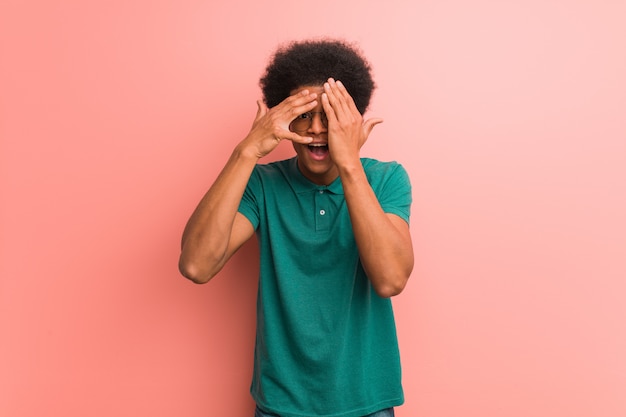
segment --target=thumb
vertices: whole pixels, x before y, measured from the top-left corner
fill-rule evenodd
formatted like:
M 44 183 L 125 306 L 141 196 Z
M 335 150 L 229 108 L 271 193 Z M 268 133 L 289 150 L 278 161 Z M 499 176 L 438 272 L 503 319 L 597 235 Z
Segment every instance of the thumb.
M 305 136 L 301 136 L 297 134 L 294 132 L 287 132 L 282 138 L 282 139 L 286 139 L 296 143 L 307 144 L 311 143 L 313 139 L 311 137 Z
M 363 139 L 368 139 L 369 135 L 375 126 L 383 122 L 383 119 L 379 118 L 373 118 L 365 121 L 363 125 L 363 130 L 365 138 Z
M 257 100 L 257 106 L 258 108 L 255 120 L 259 120 L 261 118 L 267 113 L 268 109 L 264 102 L 261 100 Z

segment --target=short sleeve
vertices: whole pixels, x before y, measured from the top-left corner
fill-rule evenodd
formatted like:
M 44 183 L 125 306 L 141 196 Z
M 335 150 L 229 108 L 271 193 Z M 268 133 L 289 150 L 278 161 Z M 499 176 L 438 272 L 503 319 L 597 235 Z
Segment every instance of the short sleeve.
M 412 190 L 410 180 L 408 174 L 402 165 L 397 163 L 393 163 L 389 166 L 383 181 L 377 194 L 378 199 L 384 212 L 397 215 L 409 223 L 410 217 L 410 212 L 412 201 Z
M 259 199 L 262 194 L 261 192 L 262 186 L 259 174 L 257 168 L 255 168 L 252 173 L 245 190 L 239 205 L 238 211 L 246 217 L 251 223 L 255 229 L 258 227 L 260 220 Z

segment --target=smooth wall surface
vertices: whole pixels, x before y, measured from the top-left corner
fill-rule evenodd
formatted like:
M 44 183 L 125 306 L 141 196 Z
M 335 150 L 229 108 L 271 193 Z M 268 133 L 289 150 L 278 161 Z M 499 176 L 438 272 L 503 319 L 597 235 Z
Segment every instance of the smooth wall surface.
M 397 410 L 398 417 L 617 417 L 626 415 L 626 121 L 626 2 L 614 0 L 416 1 L 218 2 L 194 0 L 56 1 L 2 1 L 0 8 L 0 414 L 7 417 L 251 416 L 253 407 L 248 391 L 252 360 L 257 246 L 251 241 L 212 283 L 196 287 L 177 273 L 180 234 L 189 215 L 253 120 L 260 92 L 256 83 L 274 47 L 283 41 L 321 35 L 338 36 L 359 42 L 371 61 L 378 85 L 369 115 L 384 117 L 363 150 L 363 155 L 404 163 L 415 185 L 412 225 L 417 263 L 406 291 L 394 299 L 403 361 L 406 404 Z M 272 158 L 290 157 L 290 145 L 282 144 Z

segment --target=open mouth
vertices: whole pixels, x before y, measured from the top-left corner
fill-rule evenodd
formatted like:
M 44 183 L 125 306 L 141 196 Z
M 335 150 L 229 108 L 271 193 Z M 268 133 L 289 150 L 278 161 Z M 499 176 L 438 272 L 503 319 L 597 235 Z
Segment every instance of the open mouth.
M 316 144 L 312 144 L 308 145 L 308 148 L 311 153 L 311 154 L 317 158 L 321 158 L 325 157 L 328 153 L 328 144 L 317 143 Z

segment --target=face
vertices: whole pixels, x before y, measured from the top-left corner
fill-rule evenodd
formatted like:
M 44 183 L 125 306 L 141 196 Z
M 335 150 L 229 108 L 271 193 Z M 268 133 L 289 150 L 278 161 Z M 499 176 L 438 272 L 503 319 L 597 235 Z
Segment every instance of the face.
M 297 155 L 299 169 L 304 176 L 314 183 L 321 185 L 328 185 L 338 177 L 338 171 L 330 156 L 328 145 L 328 129 L 322 121 L 322 115 L 323 109 L 321 101 L 321 95 L 324 91 L 322 86 L 304 86 L 292 91 L 291 94 L 297 93 L 305 89 L 318 94 L 318 104 L 312 111 L 312 118 L 310 127 L 305 130 L 294 130 L 292 126 L 290 129 L 301 136 L 313 137 L 313 141 L 308 145 L 292 142 Z

